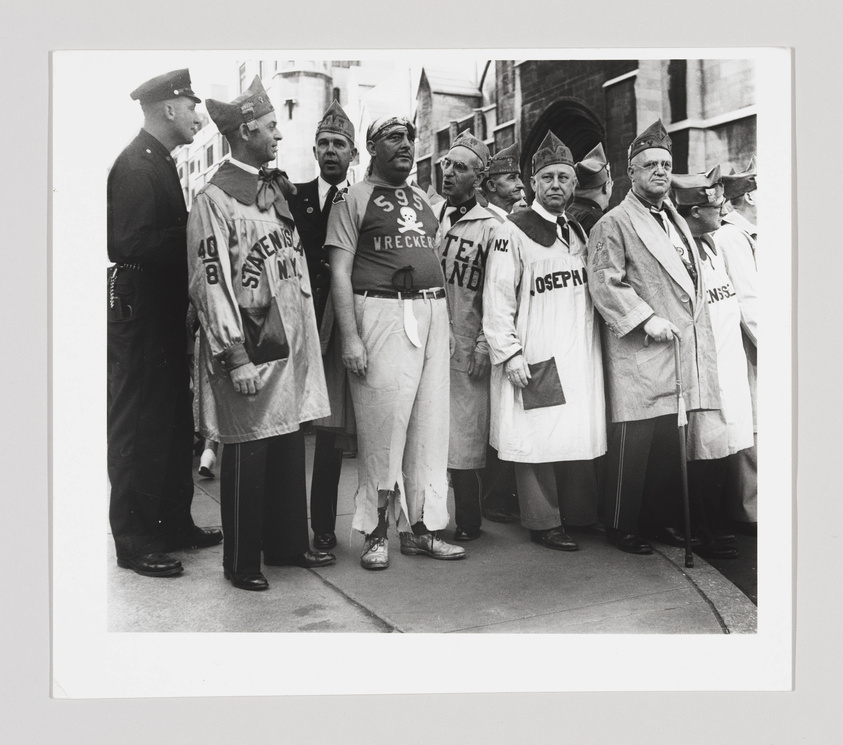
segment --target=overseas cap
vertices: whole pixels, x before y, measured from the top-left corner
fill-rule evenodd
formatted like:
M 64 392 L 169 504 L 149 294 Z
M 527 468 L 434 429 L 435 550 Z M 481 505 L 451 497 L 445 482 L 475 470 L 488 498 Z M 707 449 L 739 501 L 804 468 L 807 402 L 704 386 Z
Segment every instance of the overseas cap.
M 696 206 L 722 204 L 724 191 L 721 176 L 720 166 L 717 165 L 705 174 L 672 174 L 671 179 L 672 199 L 677 206 Z
M 411 140 L 415 140 L 415 128 L 411 121 L 405 117 L 401 116 L 385 116 L 377 119 L 370 124 L 367 130 L 366 141 L 377 141 L 396 129 L 402 127 L 406 128 L 408 136 Z
M 580 162 L 576 164 L 576 171 L 580 189 L 590 189 L 598 187 L 610 180 L 610 172 L 609 165 L 602 144 L 598 143 Z
M 155 77 L 143 83 L 130 94 L 131 100 L 136 100 L 143 104 L 167 100 L 182 97 L 190 98 L 197 103 L 201 103 L 201 99 L 197 97 L 191 88 L 190 71 L 186 68 L 169 72 Z
M 564 164 L 574 167 L 574 162 L 570 149 L 549 130 L 532 159 L 532 174 L 534 175 L 543 168 L 549 165 L 558 164 Z
M 757 184 L 756 179 L 757 173 L 756 158 L 753 156 L 747 168 L 744 172 L 737 174 L 724 175 L 722 178 L 725 192 L 725 198 L 729 200 L 734 199 L 757 189 Z
M 520 147 L 517 141 L 508 147 L 503 149 L 490 158 L 488 173 L 489 176 L 512 173 L 520 173 Z
M 672 154 L 672 142 L 660 119 L 658 119 L 634 139 L 630 146 L 628 158 L 630 160 L 641 151 L 651 148 L 662 148 Z
M 318 125 L 316 131 L 317 137 L 320 132 L 325 132 L 343 135 L 354 145 L 355 130 L 352 123 L 338 102 L 334 100 L 326 111 Z
M 255 77 L 248 89 L 230 103 L 225 103 L 210 99 L 206 99 L 206 107 L 211 118 L 223 135 L 229 134 L 237 130 L 241 124 L 246 123 L 251 130 L 257 126 L 254 121 L 275 110 L 272 105 L 259 77 Z
M 466 130 L 458 135 L 451 145 L 451 149 L 459 146 L 467 148 L 477 155 L 481 162 L 481 167 L 484 171 L 488 165 L 489 157 L 489 151 L 487 145 L 477 138 L 468 130 Z

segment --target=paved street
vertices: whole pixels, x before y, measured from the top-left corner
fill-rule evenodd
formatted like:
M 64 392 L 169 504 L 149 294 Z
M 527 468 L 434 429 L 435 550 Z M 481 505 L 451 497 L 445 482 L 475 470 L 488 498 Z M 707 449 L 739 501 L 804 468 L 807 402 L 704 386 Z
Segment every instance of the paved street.
M 338 564 L 314 571 L 293 567 L 264 568 L 271 589 L 256 594 L 234 589 L 222 574 L 222 546 L 177 553 L 186 569 L 180 577 L 148 579 L 116 566 L 110 541 L 108 581 L 108 626 L 110 631 L 259 631 L 284 632 L 645 633 L 753 633 L 757 623 L 756 607 L 740 590 L 698 556 L 693 569 L 684 569 L 682 549 L 656 544 L 653 556 L 636 556 L 622 553 L 597 536 L 575 534 L 582 550 L 574 553 L 551 551 L 530 542 L 527 531 L 516 524 L 483 523 L 483 537 L 466 545 L 468 557 L 455 563 L 400 555 L 397 534 L 390 528 L 390 568 L 382 572 L 366 572 L 358 565 L 363 537 L 350 530 L 353 494 L 356 486 L 356 460 L 347 458 L 343 465 L 338 512 Z M 198 525 L 219 527 L 219 481 L 197 478 L 193 515 Z M 306 437 L 310 474 L 314 438 Z M 453 523 L 443 536 L 447 541 L 453 534 Z

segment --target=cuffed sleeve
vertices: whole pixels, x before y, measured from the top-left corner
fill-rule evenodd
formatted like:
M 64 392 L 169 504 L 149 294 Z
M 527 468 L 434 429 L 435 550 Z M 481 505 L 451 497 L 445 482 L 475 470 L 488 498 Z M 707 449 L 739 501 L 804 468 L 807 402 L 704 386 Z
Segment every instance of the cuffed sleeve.
M 208 339 L 211 353 L 229 371 L 250 361 L 243 345 L 245 340 L 239 308 L 233 288 L 229 244 L 232 239 L 237 237 L 235 227 L 227 223 L 219 206 L 205 193 L 200 193 L 196 198 L 188 220 L 187 241 L 190 297 L 196 308 L 202 328 Z

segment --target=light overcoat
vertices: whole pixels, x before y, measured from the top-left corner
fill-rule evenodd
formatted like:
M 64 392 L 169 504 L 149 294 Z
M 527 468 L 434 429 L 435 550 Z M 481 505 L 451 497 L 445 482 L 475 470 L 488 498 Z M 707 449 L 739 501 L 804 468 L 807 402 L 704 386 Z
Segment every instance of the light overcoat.
M 696 288 L 671 239 L 640 199 L 630 191 L 622 202 L 597 222 L 590 235 L 588 246 L 589 288 L 596 308 L 606 322 L 603 328 L 603 347 L 607 376 L 607 390 L 611 419 L 615 422 L 641 420 L 677 413 L 676 381 L 673 342 L 644 344 L 645 336 L 642 325 L 654 313 L 678 326 L 681 337 L 680 349 L 682 388 L 686 410 L 717 409 L 720 405 L 715 345 L 706 298 L 704 277 L 700 271 Z M 687 225 L 666 199 L 665 208 L 681 231 L 696 266 L 700 267 L 700 257 Z

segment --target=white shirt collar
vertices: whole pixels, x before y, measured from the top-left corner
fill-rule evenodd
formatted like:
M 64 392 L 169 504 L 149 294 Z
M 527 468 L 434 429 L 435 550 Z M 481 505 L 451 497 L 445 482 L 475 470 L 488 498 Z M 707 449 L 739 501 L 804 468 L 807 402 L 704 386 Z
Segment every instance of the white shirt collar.
M 327 195 L 332 185 L 325 181 L 320 174 L 317 178 L 317 183 L 320 209 L 324 208 Z M 348 186 L 348 180 L 347 178 L 335 185 L 338 191 Z
M 562 229 L 557 220 L 561 216 L 567 225 L 568 219 L 564 212 L 560 215 L 555 215 L 551 213 L 540 204 L 537 199 L 534 199 L 530 207 L 538 214 L 546 220 L 556 223 L 556 233 L 558 239 L 567 244 L 567 242 L 562 233 Z
M 248 173 L 255 175 L 259 174 L 259 169 L 233 158 L 230 158 L 230 162 L 236 166 L 244 170 Z
M 567 223 L 567 218 L 564 213 L 558 216 L 551 213 L 540 204 L 535 198 L 530 207 L 546 220 L 556 223 L 558 217 L 564 217 Z
M 505 219 L 508 217 L 508 213 L 498 206 L 493 204 L 489 202 L 486 207 L 489 210 L 499 215 Z

